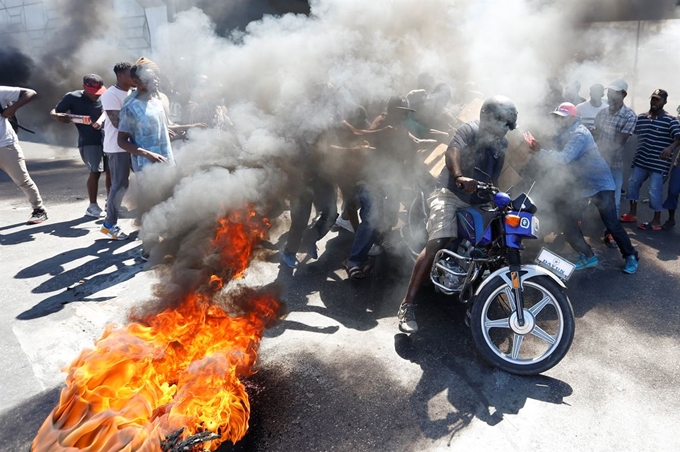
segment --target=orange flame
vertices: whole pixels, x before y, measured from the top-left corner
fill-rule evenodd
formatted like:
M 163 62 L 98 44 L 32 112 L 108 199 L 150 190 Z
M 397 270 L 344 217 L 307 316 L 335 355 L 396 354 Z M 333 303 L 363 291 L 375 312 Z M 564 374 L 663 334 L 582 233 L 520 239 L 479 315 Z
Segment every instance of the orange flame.
M 212 243 L 219 251 L 220 263 L 224 265 L 222 276 L 212 275 L 206 283 L 208 289 L 188 295 L 176 309 L 166 310 L 120 328 L 108 327 L 92 350 L 84 350 L 67 369 L 66 387 L 62 390 L 59 403 L 42 425 L 33 443 L 33 451 L 159 451 L 162 439 L 185 426 L 184 438 L 206 430 L 218 434 L 220 438 L 205 444 L 212 451 L 225 441 L 237 442 L 244 436 L 248 427 L 250 408 L 248 397 L 240 377 L 251 375 L 263 329 L 278 316 L 279 303 L 274 296 L 245 289 L 246 301 L 240 316 L 231 316 L 213 302 L 213 296 L 222 286 L 223 280 L 242 275 L 249 263 L 252 250 L 265 235 L 269 226 L 268 220 L 258 217 L 251 208 L 247 214 L 234 214 L 220 220 L 216 236 Z

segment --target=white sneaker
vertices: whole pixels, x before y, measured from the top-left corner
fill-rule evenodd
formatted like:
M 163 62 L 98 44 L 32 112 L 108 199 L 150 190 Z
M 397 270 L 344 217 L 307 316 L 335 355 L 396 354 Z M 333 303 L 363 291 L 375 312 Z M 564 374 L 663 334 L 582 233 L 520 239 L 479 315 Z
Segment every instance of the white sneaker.
M 373 244 L 370 249 L 368 253 L 369 256 L 376 256 L 381 254 L 384 252 L 384 248 L 382 246 L 375 244 Z
M 110 228 L 103 226 L 100 231 L 107 236 L 113 240 L 126 240 L 129 236 L 122 231 L 119 226 L 115 225 Z
M 93 217 L 96 218 L 100 218 L 104 213 L 104 212 L 98 205 L 94 204 L 89 206 L 86 211 L 85 216 Z
M 335 223 L 337 226 L 342 228 L 350 232 L 355 233 L 355 232 L 350 221 L 342 218 L 342 216 L 338 216 Z

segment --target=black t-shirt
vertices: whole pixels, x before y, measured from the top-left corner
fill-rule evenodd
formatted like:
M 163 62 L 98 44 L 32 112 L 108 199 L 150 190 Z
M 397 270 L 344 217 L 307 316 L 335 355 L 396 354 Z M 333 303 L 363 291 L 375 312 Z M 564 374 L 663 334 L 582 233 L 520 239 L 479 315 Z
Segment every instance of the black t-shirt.
M 502 171 L 508 142 L 506 138 L 489 143 L 479 143 L 479 121 L 475 120 L 465 124 L 458 129 L 449 145 L 449 148 L 455 147 L 460 150 L 460 160 L 462 175 L 485 183 L 496 182 Z M 486 203 L 476 193 L 470 194 L 458 188 L 447 166 L 445 166 L 438 179 L 438 186 L 447 188 L 454 193 L 463 201 L 473 205 Z M 474 168 L 480 169 L 485 173 L 491 176 L 491 180 L 485 175 Z
M 95 123 L 102 113 L 103 109 L 100 99 L 94 102 L 81 90 L 66 93 L 55 108 L 55 113 L 68 113 L 78 115 L 89 115 L 93 124 Z M 94 129 L 91 125 L 79 124 L 75 124 L 79 133 L 79 138 L 78 147 L 89 145 L 102 145 L 102 135 L 101 131 Z

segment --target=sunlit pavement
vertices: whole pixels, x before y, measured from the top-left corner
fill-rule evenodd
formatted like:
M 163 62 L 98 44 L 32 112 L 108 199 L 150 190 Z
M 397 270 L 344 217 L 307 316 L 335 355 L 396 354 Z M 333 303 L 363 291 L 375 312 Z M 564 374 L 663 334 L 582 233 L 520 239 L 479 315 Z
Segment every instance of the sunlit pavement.
M 321 244 L 319 261 L 304 260 L 296 271 L 279 266 L 279 236 L 286 228 L 287 211 L 274 227 L 263 259 L 253 264 L 244 281 L 253 285 L 279 283 L 290 313 L 278 326 L 266 332 L 261 346 L 259 372 L 247 380 L 252 406 L 250 433 L 232 449 L 265 451 L 378 450 L 394 451 L 502 449 L 540 451 L 594 450 L 671 451 L 680 449 L 680 344 L 680 260 L 679 232 L 649 232 L 627 227 L 641 257 L 640 271 L 634 276 L 622 274 L 620 254 L 597 242 L 595 232 L 591 240 L 602 263 L 600 267 L 574 276 L 567 284 L 577 320 L 574 344 L 563 362 L 540 377 L 517 377 L 488 367 L 477 354 L 463 319 L 464 309 L 452 299 L 421 290 L 417 314 L 421 331 L 411 338 L 398 333 L 396 315 L 411 265 L 394 251 L 378 258 L 376 272 L 364 281 L 348 281 L 341 264 L 352 242 L 349 232 L 331 232 Z M 129 242 L 110 242 L 99 232 L 100 221 L 82 216 L 87 206 L 85 187 L 86 172 L 75 149 L 23 143 L 30 171 L 45 200 L 49 221 L 32 227 L 24 224 L 31 211 L 21 191 L 0 172 L 0 319 L 3 333 L 0 390 L 0 450 L 27 450 L 41 423 L 57 402 L 64 375 L 60 370 L 98 337 L 108 322 L 125 322 L 127 310 L 149 299 L 155 276 L 143 266 L 132 219 L 121 220 L 125 230 L 133 233 Z M 643 206 L 641 216 L 645 221 L 649 212 Z

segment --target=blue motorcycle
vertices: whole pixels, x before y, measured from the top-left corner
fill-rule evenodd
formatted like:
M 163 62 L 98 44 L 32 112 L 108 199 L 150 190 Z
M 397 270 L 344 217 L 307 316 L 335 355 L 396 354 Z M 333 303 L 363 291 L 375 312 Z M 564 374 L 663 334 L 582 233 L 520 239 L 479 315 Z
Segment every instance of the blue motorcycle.
M 490 207 L 468 207 L 457 211 L 459 238 L 436 254 L 430 274 L 431 281 L 437 290 L 448 295 L 455 295 L 468 306 L 466 323 L 470 326 L 475 344 L 482 356 L 494 366 L 511 373 L 523 375 L 535 375 L 550 369 L 562 360 L 571 346 L 575 328 L 573 309 L 565 292 L 566 288 L 562 280 L 569 277 L 568 261 L 560 261 L 559 256 L 542 260 L 544 266 L 521 263 L 522 239 L 538 239 L 539 220 L 535 215 L 537 208 L 525 193 L 514 199 L 490 184 L 478 183 L 478 195 L 490 201 Z M 416 236 L 412 215 L 409 210 L 409 221 L 401 232 L 407 246 Z M 410 207 L 418 212 L 418 203 L 424 205 L 424 197 L 419 196 Z M 414 247 L 409 246 L 412 252 L 416 253 Z

